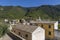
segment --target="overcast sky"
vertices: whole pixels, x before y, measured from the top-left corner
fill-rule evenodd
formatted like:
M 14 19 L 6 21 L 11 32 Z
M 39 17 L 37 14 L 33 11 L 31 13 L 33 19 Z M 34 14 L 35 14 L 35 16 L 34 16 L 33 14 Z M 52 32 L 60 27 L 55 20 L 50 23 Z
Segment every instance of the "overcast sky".
M 13 6 L 11 5 L 16 6 L 20 6 L 27 7 L 31 7 L 43 5 L 56 5 L 60 4 L 60 0 L 0 0 L 0 5 L 7 6 L 11 6 L 9 5 Z

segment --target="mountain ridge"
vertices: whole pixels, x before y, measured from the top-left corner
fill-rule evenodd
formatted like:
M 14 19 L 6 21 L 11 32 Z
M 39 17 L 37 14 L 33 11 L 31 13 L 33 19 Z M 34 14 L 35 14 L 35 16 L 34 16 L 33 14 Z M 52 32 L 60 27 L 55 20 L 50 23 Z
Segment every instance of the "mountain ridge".
M 31 16 L 32 18 L 36 18 L 41 17 L 43 19 L 49 19 L 56 20 L 60 20 L 60 5 L 41 5 L 43 6 L 33 7 L 27 7 L 29 8 L 18 6 L 0 6 L 0 20 L 1 18 L 5 19 L 3 18 L 15 19 L 19 19 Z

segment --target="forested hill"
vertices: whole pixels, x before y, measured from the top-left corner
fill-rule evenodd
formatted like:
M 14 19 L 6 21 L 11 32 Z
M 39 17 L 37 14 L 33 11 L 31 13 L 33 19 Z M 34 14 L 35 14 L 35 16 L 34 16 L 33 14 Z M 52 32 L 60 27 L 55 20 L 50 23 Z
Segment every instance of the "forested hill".
M 22 7 L 18 6 L 0 6 L 0 20 L 1 18 L 5 19 L 3 18 L 14 19 L 21 19 L 26 13 L 26 9 Z
M 35 7 L 34 9 L 34 7 L 29 9 L 29 13 L 27 13 L 27 17 L 29 15 L 36 18 L 36 17 L 40 17 L 39 16 L 43 19 L 50 19 L 59 20 L 60 16 L 60 5 L 54 5 L 56 6 L 50 5 L 43 5 L 39 7 Z
M 31 16 L 33 18 L 38 18 L 39 16 L 43 19 L 50 19 L 59 20 L 60 18 L 60 5 L 54 5 L 56 6 L 50 5 L 41 5 L 43 6 L 35 7 L 31 7 L 27 8 L 19 6 L 0 6 L 0 19 L 3 18 L 15 19 L 19 19 L 24 18 L 28 16 Z

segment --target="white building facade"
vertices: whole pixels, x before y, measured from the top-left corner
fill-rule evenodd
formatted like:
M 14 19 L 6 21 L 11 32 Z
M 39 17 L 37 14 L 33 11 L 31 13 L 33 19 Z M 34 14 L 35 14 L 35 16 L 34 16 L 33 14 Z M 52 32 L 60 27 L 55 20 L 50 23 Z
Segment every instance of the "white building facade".
M 39 27 L 32 33 L 32 40 L 45 40 L 45 30 Z
M 57 30 L 58 30 L 58 22 L 57 20 L 54 24 L 54 29 Z

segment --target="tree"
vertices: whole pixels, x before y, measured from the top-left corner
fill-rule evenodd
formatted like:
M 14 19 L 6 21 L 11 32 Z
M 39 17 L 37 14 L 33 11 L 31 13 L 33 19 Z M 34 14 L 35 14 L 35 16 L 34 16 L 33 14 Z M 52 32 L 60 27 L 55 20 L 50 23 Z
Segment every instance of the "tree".
M 6 25 L 0 25 L 0 37 L 4 36 L 8 31 L 8 26 Z

